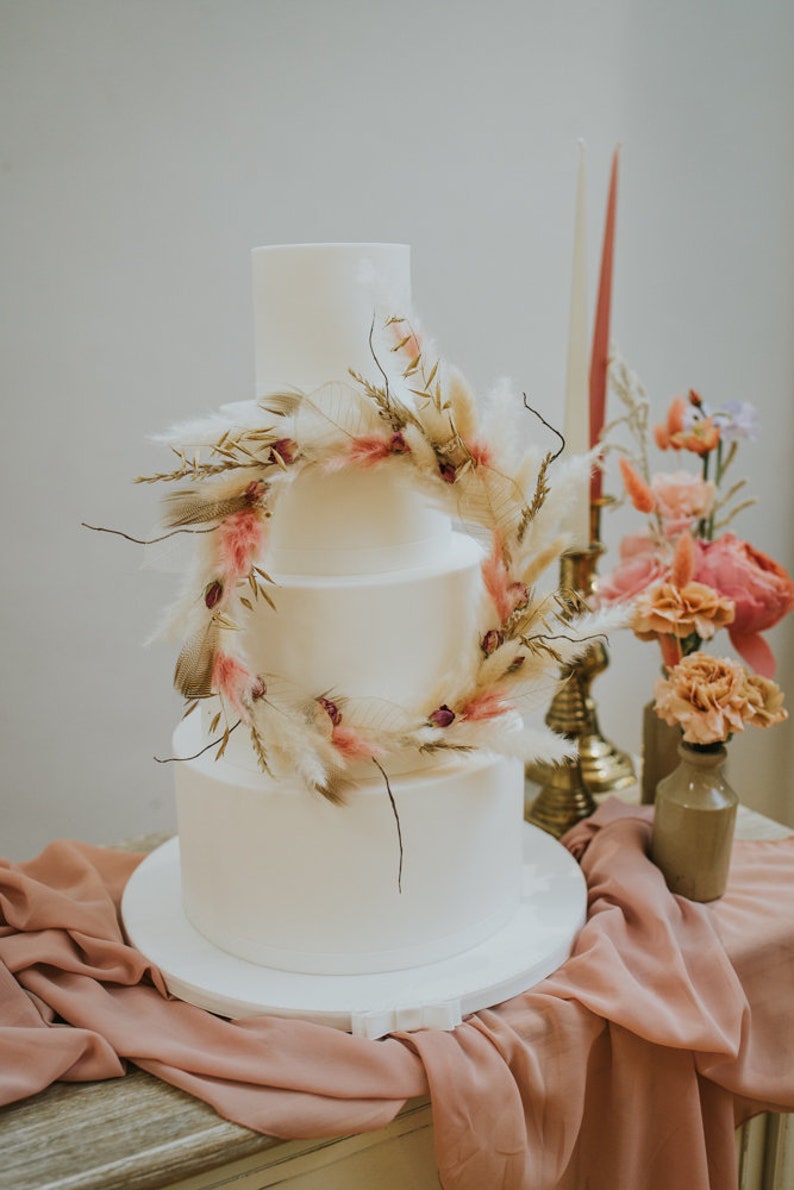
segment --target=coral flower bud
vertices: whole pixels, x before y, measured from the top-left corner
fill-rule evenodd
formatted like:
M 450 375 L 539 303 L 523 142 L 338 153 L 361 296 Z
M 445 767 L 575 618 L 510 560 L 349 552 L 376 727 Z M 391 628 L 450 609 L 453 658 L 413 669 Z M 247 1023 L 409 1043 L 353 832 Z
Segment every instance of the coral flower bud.
M 702 399 L 698 393 L 694 390 L 690 389 L 688 394 L 688 398 L 691 405 L 698 408 L 702 407 Z
M 223 584 L 216 579 L 206 587 L 204 593 L 204 601 L 207 608 L 211 610 L 217 606 L 223 595 Z
M 651 513 L 657 504 L 653 493 L 648 485 L 639 473 L 629 462 L 625 457 L 621 456 L 618 461 L 621 474 L 626 492 L 633 506 L 637 511 L 647 514 Z
M 445 728 L 451 725 L 455 718 L 455 714 L 445 703 L 429 715 L 429 721 L 434 727 Z

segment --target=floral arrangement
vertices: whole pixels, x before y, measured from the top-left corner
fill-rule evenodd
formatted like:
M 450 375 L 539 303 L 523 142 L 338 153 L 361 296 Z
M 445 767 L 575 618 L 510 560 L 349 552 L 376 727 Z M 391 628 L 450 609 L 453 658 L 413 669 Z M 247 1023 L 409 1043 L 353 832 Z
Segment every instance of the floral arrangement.
M 756 436 L 755 411 L 750 403 L 726 404 L 712 410 L 696 392 L 673 399 L 664 422 L 654 427 L 653 434 L 658 449 L 697 459 L 698 469 L 651 473 L 649 457 L 649 403 L 641 385 L 620 360 L 614 360 L 610 378 L 626 412 L 613 425 L 628 425 L 634 448 L 619 455 L 619 465 L 627 497 L 634 508 L 647 517 L 645 529 L 621 540 L 619 565 L 600 583 L 599 600 L 605 605 L 633 602 L 631 625 L 639 639 L 660 641 L 663 664 L 670 669 L 725 627 L 734 649 L 754 671 L 771 679 L 775 671 L 774 657 L 762 634 L 794 609 L 794 584 L 784 567 L 726 528 L 752 500 L 744 499 L 744 479 L 725 485 L 726 477 L 737 455 L 739 442 Z
M 292 772 L 331 800 L 341 800 L 353 763 L 369 759 L 384 773 L 389 755 L 410 747 L 422 753 L 482 748 L 526 758 L 557 759 L 570 754 L 570 745 L 547 730 L 525 727 L 520 712 L 541 705 L 560 678 L 560 669 L 585 650 L 591 639 L 623 619 L 612 610 L 589 611 L 573 605 L 571 593 L 537 594 L 536 582 L 568 544 L 560 527 L 574 481 L 585 480 L 586 457 L 561 467 L 554 487 L 550 478 L 558 453 L 518 450 L 517 410 L 523 418 L 530 407 L 503 387 L 496 391 L 480 420 L 472 391 L 457 371 L 429 355 L 413 328 L 402 318 L 390 318 L 383 331 L 398 366 L 385 370 L 373 345 L 381 383 L 351 371 L 349 383 L 329 385 L 313 393 L 281 391 L 260 399 L 253 424 L 241 427 L 217 418 L 177 429 L 168 437 L 180 465 L 137 481 L 183 484 L 166 500 L 165 534 L 195 533 L 198 547 L 185 591 L 167 618 L 166 631 L 183 639 L 173 679 L 190 713 L 205 699 L 216 696 L 220 704 L 209 729 L 219 758 L 239 725 L 246 727 L 261 769 L 269 773 Z M 242 628 L 259 600 L 276 609 L 279 588 L 262 567 L 271 519 L 285 491 L 305 473 L 395 467 L 437 505 L 487 539 L 475 649 L 460 652 L 473 657 L 416 706 L 397 707 L 374 700 L 347 698 L 344 691 L 290 690 L 277 674 L 253 671 L 246 655 Z M 178 444 L 201 443 L 195 455 Z

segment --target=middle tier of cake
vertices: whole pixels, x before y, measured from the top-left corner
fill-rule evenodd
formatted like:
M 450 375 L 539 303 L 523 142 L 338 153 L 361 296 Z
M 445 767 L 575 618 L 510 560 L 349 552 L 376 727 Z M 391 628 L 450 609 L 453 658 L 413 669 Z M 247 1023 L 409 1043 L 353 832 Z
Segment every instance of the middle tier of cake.
M 445 676 L 451 678 L 462 663 L 470 665 L 477 650 L 476 615 L 481 588 L 480 573 L 481 551 L 475 540 L 463 534 L 453 533 L 444 540 L 435 559 L 424 564 L 382 574 L 340 576 L 276 575 L 268 591 L 276 610 L 260 599 L 255 603 L 241 635 L 250 667 L 270 685 L 281 680 L 302 696 L 368 700 L 377 715 L 376 701 L 384 704 L 384 710 L 419 709 L 437 693 L 443 693 Z M 228 754 L 239 766 L 257 770 L 257 760 L 244 731 L 231 735 Z M 215 699 L 210 699 L 203 718 L 207 723 L 216 710 Z

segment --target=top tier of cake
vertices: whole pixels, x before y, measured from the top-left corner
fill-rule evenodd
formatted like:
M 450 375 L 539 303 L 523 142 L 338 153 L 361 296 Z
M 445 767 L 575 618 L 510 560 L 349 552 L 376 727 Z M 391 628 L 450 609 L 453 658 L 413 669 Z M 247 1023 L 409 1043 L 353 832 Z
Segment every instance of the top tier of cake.
M 385 318 L 411 314 L 410 249 L 406 244 L 318 244 L 259 247 L 252 251 L 257 399 L 266 399 L 269 394 L 297 389 L 311 396 L 316 405 L 333 411 L 335 385 L 353 385 L 350 369 L 373 381 L 383 382 L 370 342 L 373 325 L 381 335 Z M 451 547 L 450 519 L 430 507 L 391 466 L 370 474 L 362 471 L 327 474 L 307 472 L 300 476 L 281 500 L 273 519 L 266 567 L 272 574 L 325 576 L 386 573 L 429 564 Z M 381 366 L 393 366 L 386 347 Z
M 332 381 L 347 381 L 350 368 L 372 379 L 380 378 L 368 341 L 377 305 L 389 307 L 386 313 L 407 316 L 411 308 L 410 247 L 402 244 L 339 244 L 261 246 L 252 250 L 253 294 L 255 331 L 256 397 L 295 387 L 308 393 Z

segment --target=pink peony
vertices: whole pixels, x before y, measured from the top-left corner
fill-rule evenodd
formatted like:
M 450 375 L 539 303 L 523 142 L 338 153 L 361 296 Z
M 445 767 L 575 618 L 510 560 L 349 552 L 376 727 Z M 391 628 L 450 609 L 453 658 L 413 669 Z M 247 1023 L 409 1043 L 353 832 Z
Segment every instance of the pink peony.
M 631 601 L 650 587 L 669 579 L 671 560 L 649 535 L 631 535 L 623 538 L 620 544 L 620 563 L 612 572 L 599 581 L 597 597 L 602 606 Z
M 695 573 L 696 581 L 709 585 L 735 603 L 735 616 L 729 630 L 730 639 L 735 649 L 754 670 L 770 679 L 775 673 L 775 661 L 769 647 L 759 634 L 775 625 L 794 608 L 794 585 L 786 569 L 730 532 L 714 541 L 698 543 L 698 557 Z
M 651 485 L 657 511 L 662 520 L 665 536 L 672 537 L 691 529 L 697 521 L 708 518 L 712 511 L 716 490 L 714 484 L 684 471 L 654 474 Z

